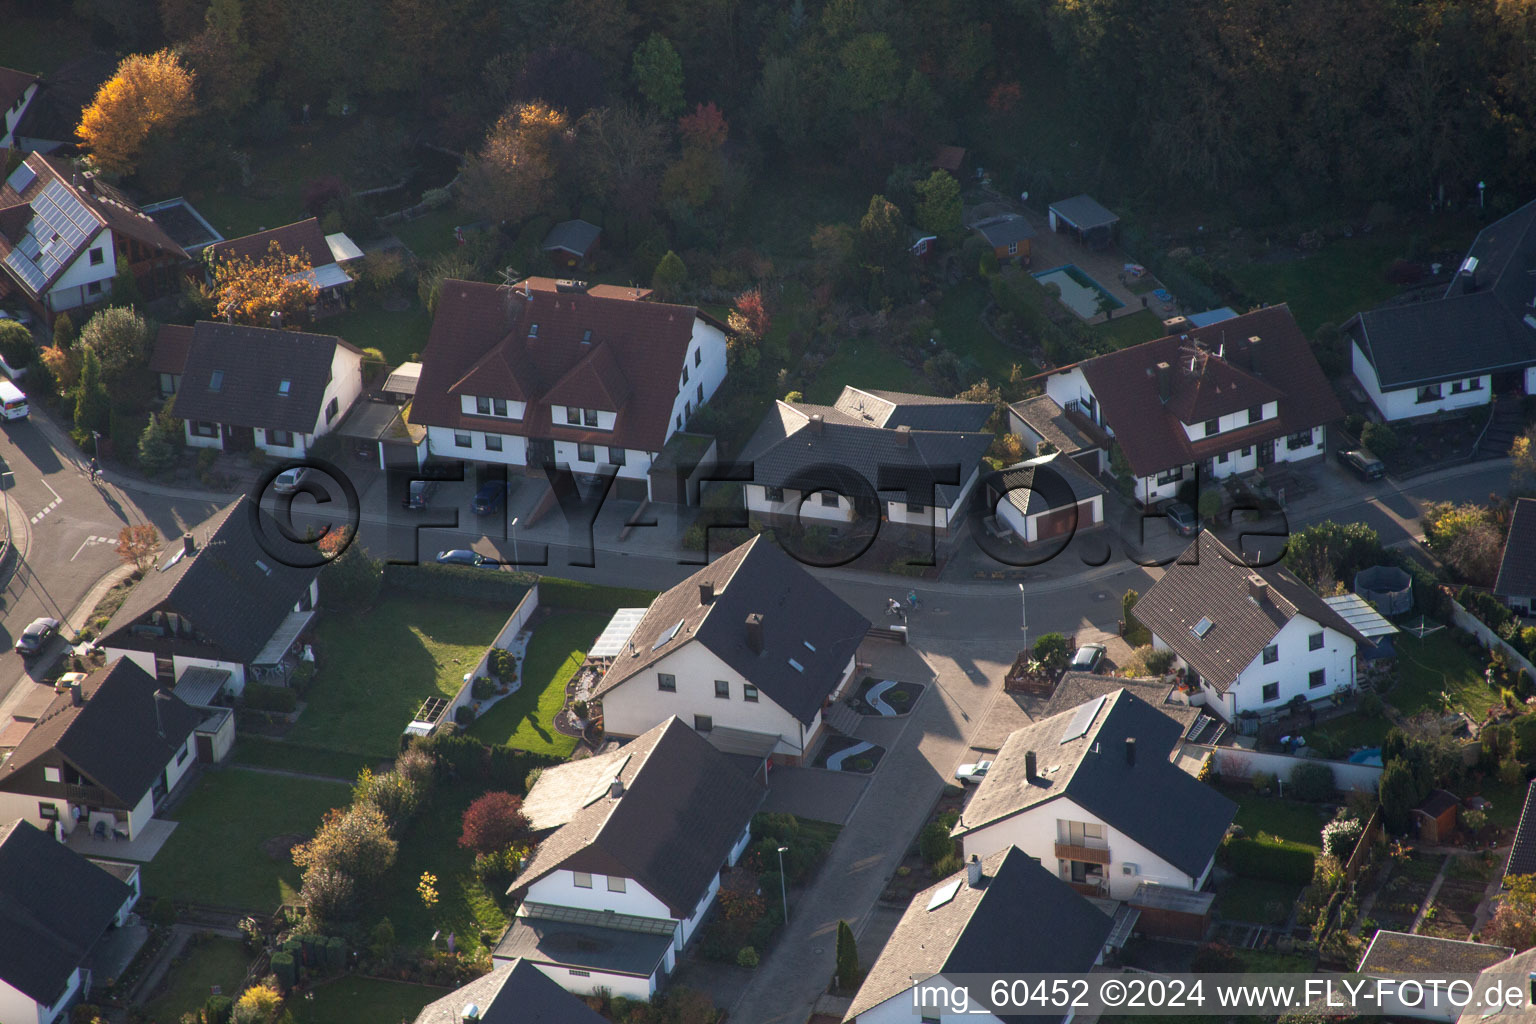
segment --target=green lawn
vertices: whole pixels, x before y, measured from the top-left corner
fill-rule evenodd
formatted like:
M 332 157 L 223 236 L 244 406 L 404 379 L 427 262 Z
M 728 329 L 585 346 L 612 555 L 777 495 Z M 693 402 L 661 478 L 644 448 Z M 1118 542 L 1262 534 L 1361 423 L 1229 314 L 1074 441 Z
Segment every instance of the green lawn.
M 580 666 L 588 649 L 612 616 L 612 611 L 586 612 L 565 611 L 556 613 L 534 626 L 522 670 L 523 685 L 518 692 L 499 701 L 471 726 L 471 732 L 490 744 L 511 746 L 519 749 L 567 756 L 575 749 L 575 740 L 555 731 L 552 726 L 553 717 L 564 705 L 566 684 Z
M 1326 822 L 1315 805 L 1271 797 L 1264 797 L 1246 788 L 1227 788 L 1223 793 L 1240 805 L 1234 822 L 1241 826 L 1249 836 L 1256 836 L 1261 832 L 1277 837 L 1287 845 L 1308 849 L 1315 853 L 1321 853 L 1321 827 Z
M 1243 973 L 1309 973 L 1313 971 L 1315 962 L 1312 958 L 1303 954 L 1287 954 L 1239 947 L 1232 950 L 1243 963 Z
M 295 896 L 301 874 L 286 852 L 274 857 L 262 845 L 281 836 L 304 840 L 313 835 L 326 810 L 348 803 L 351 789 L 344 784 L 279 776 L 234 768 L 207 773 L 172 815 L 179 824 L 155 859 L 143 869 L 145 895 L 267 913 Z
M 340 337 L 359 348 L 379 348 L 390 367 L 418 356 L 425 348 L 431 324 L 431 317 L 415 296 L 411 296 L 410 309 L 397 312 L 384 310 L 370 300 L 356 308 L 325 318 L 317 328 Z
M 455 206 L 450 206 L 427 213 L 408 221 L 400 221 L 389 226 L 394 234 L 420 261 L 427 262 L 440 253 L 456 248 L 457 243 L 454 233 L 455 228 L 468 222 L 473 221 L 474 217 Z
M 443 600 L 419 601 L 406 596 L 390 596 L 382 599 L 363 616 L 329 615 L 319 622 L 315 645 L 321 668 L 305 698 L 308 705 L 288 738 L 297 744 L 388 758 L 398 751 L 400 735 L 425 698 L 434 695 L 453 697 L 504 624 L 513 603 L 492 606 Z
M 286 1006 L 292 1013 L 295 1024 L 356 1024 L 362 1020 L 373 1024 L 409 1024 L 424 1006 L 448 994 L 449 990 L 407 983 L 357 977 L 345 977 L 312 989 L 312 999 L 307 996 L 290 1000 Z
M 1276 925 L 1285 922 L 1303 887 L 1298 884 L 1247 878 L 1232 879 L 1221 892 L 1218 908 L 1219 914 L 1224 919 L 1251 923 Z
M 947 348 L 963 361 L 972 365 L 979 376 L 986 377 L 991 383 L 1000 385 L 1009 382 L 1012 366 L 1021 364 L 1026 375 L 1036 372 L 1034 365 L 1024 356 L 1001 343 L 989 333 L 980 321 L 980 315 L 992 299 L 987 285 L 976 279 L 968 278 L 947 291 L 935 311 L 935 331 L 940 344 Z
M 816 371 L 814 382 L 807 386 L 804 397 L 807 402 L 815 404 L 832 404 L 847 384 L 867 389 L 921 392 L 927 390 L 927 382 L 898 356 L 882 345 L 881 340 L 871 337 L 862 337 L 841 343 L 835 354 Z
M 1498 702 L 1498 696 L 1488 689 L 1483 674 L 1484 665 L 1462 648 L 1455 640 L 1450 629 L 1444 629 L 1420 639 L 1405 633 L 1392 638 L 1397 654 L 1398 681 L 1384 696 L 1387 701 L 1409 716 L 1425 711 L 1441 712 L 1441 692 L 1449 693 L 1452 709 L 1467 712 L 1480 721 L 1491 704 Z
M 241 736 L 235 746 L 232 759 L 234 764 L 278 768 L 349 780 L 354 779 L 364 767 L 371 767 L 377 758 L 307 746 L 255 736 Z
M 1161 319 L 1149 310 L 1140 310 L 1133 313 L 1117 315 L 1114 319 L 1090 328 L 1096 350 L 1102 352 L 1118 350 L 1158 338 L 1164 335 Z
M 482 934 L 494 945 L 504 930 L 508 921 L 496 899 L 502 894 L 491 893 L 474 873 L 474 852 L 457 846 L 464 810 L 485 791 L 482 783 L 463 782 L 438 789 L 428 810 L 411 823 L 400 843 L 396 864 L 381 881 L 377 913 L 390 918 L 400 945 L 412 948 L 426 948 L 434 931 L 454 932 L 458 949 L 472 951 L 483 947 Z M 440 898 L 435 908 L 429 912 L 420 900 L 417 887 L 423 871 L 435 874 Z
M 241 940 L 207 935 L 194 935 L 184 952 L 186 959 L 172 968 L 162 993 L 143 1008 L 152 1024 L 176 1024 L 184 1013 L 199 1010 L 212 993 L 212 986 L 219 986 L 222 994 L 233 997 L 245 977 L 250 961 Z

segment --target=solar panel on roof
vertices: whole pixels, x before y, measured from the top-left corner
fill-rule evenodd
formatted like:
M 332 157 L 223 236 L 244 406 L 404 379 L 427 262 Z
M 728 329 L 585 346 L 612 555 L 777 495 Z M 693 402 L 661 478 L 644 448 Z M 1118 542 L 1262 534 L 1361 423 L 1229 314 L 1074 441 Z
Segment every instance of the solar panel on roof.
M 1064 731 L 1061 738 L 1060 743 L 1065 744 L 1083 736 L 1088 732 L 1108 697 L 1102 696 L 1079 707 Z
M 683 626 L 684 620 L 679 619 L 678 622 L 662 633 L 653 645 L 652 650 L 657 650 L 672 640 Z
M 926 910 L 930 912 L 952 901 L 958 892 L 963 879 L 958 878 L 946 884 L 934 892 L 927 905 Z

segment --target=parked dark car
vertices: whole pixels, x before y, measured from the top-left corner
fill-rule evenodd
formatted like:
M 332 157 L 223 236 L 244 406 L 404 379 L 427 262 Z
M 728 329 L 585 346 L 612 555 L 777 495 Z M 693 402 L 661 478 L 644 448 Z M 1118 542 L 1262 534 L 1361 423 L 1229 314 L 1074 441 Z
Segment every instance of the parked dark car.
M 1182 502 L 1173 502 L 1166 507 L 1163 512 L 1180 536 L 1193 536 L 1198 532 L 1199 521 L 1194 509 Z
M 59 620 L 51 618 L 41 617 L 32 621 L 24 630 L 15 643 L 14 650 L 25 658 L 35 656 L 41 652 L 52 638 L 58 634 L 60 626 Z
M 440 486 L 439 482 L 435 480 L 411 480 L 407 492 L 403 500 L 404 507 L 413 510 L 427 509 Z
M 1090 643 L 1078 648 L 1068 666 L 1068 671 L 1096 673 L 1105 656 L 1107 649 L 1104 644 Z
M 499 563 L 471 550 L 463 549 L 456 549 L 447 551 L 439 552 L 436 558 L 437 564 L 470 566 L 492 569 L 499 569 Z
M 1338 452 L 1337 460 L 1363 481 L 1373 481 L 1385 477 L 1385 468 L 1381 460 L 1368 450 L 1363 448 L 1352 450 L 1342 450 Z
M 509 482 L 494 480 L 486 483 L 475 493 L 472 502 L 472 509 L 476 515 L 487 515 L 497 511 L 504 505 L 512 487 Z

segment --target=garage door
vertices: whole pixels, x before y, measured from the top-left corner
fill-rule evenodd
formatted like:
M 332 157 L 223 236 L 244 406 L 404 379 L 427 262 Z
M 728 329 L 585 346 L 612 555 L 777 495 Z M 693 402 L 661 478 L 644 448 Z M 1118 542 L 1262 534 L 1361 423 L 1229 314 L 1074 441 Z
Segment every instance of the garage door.
M 1068 534 L 1073 528 L 1075 517 L 1075 511 L 1072 507 L 1041 514 L 1036 517 L 1036 541 L 1043 541 Z

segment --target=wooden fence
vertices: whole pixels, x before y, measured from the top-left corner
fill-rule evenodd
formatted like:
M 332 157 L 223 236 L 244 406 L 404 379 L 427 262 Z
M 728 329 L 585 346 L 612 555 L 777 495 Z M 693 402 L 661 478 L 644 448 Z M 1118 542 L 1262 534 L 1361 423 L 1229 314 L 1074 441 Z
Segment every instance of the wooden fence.
M 1371 849 L 1381 833 L 1383 828 L 1381 810 L 1379 806 L 1373 813 L 1366 825 L 1361 837 L 1349 859 L 1344 866 L 1344 873 L 1349 882 L 1354 883 L 1357 879 L 1360 872 L 1368 862 Z

